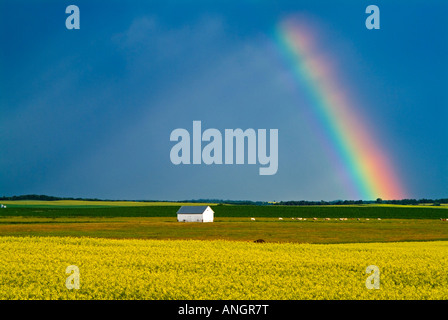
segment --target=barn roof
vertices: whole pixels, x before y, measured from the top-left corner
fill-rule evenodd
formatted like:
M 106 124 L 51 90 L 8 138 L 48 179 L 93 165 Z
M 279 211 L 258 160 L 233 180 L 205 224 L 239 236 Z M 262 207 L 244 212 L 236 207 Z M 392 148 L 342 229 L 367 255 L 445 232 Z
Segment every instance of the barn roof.
M 178 209 L 177 214 L 201 214 L 210 206 L 181 206 L 179 210 Z

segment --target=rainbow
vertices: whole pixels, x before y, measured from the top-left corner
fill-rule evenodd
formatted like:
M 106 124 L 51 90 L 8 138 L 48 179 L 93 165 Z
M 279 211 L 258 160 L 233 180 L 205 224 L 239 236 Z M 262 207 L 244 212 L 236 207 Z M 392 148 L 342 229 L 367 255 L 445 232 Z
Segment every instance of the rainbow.
M 363 200 L 373 200 L 377 198 L 390 199 L 402 199 L 406 197 L 406 193 L 391 164 L 391 160 L 371 134 L 372 130 L 358 113 L 359 109 L 354 102 L 347 97 L 348 88 L 341 88 L 335 70 L 334 63 L 323 54 L 315 44 L 317 40 L 316 31 L 307 23 L 300 23 L 295 20 L 288 19 L 280 22 L 276 28 L 275 37 L 276 46 L 288 62 L 288 69 L 292 70 L 292 75 L 299 90 L 304 90 L 312 106 L 312 115 L 320 128 L 326 141 L 326 149 L 332 156 L 332 161 L 338 168 L 338 172 L 351 196 Z

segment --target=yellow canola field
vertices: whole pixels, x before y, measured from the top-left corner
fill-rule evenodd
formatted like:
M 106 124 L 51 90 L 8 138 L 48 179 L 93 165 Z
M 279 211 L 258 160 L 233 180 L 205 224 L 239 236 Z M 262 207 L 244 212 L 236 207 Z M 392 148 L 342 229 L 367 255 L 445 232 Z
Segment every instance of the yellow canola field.
M 343 244 L 319 245 L 315 244 L 269 243 L 258 244 L 249 242 L 177 240 L 125 240 L 59 237 L 0 237 L 0 299 L 291 299 L 295 300 L 308 299 L 448 299 L 448 242 Z M 366 280 L 371 274 L 366 274 L 366 269 L 370 264 L 379 267 L 380 289 L 367 289 Z M 72 275 L 66 273 L 66 268 L 72 264 L 79 268 L 79 289 L 67 289 L 65 280 Z

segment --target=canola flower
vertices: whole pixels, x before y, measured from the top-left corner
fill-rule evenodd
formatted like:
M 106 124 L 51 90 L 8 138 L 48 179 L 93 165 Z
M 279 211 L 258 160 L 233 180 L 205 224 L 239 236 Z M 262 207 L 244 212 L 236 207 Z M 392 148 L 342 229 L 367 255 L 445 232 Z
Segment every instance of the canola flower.
M 77 238 L 63 237 L 0 237 L 0 299 L 237 299 L 290 299 L 294 300 L 311 299 L 448 299 L 448 241 L 422 242 L 335 244 L 254 243 L 218 240 L 210 241 L 188 240 L 161 240 Z M 380 289 L 366 289 L 366 281 L 369 276 L 365 269 L 370 265 L 376 265 L 380 271 Z M 72 264 L 79 268 L 79 289 L 66 289 L 66 268 Z

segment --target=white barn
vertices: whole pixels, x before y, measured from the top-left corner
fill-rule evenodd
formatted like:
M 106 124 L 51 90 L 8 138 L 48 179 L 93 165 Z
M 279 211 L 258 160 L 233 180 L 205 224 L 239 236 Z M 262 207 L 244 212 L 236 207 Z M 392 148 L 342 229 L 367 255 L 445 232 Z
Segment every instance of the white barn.
M 178 222 L 213 222 L 214 216 L 214 211 L 208 206 L 182 206 L 177 212 L 177 218 Z

